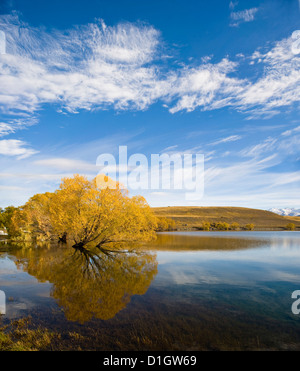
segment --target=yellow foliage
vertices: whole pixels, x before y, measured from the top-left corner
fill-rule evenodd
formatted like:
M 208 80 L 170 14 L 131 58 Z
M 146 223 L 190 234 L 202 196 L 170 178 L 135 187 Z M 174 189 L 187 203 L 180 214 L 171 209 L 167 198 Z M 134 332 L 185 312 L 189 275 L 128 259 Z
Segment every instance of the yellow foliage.
M 215 228 L 218 230 L 223 230 L 228 231 L 230 226 L 228 223 L 224 222 L 219 222 L 215 224 Z
M 176 229 L 176 224 L 174 220 L 169 218 L 162 217 L 158 217 L 157 220 L 157 228 L 156 230 L 160 232 L 165 231 L 171 231 Z
M 286 227 L 287 230 L 294 231 L 296 228 L 294 223 L 288 223 Z
M 239 223 L 235 222 L 234 222 L 230 225 L 230 229 L 233 230 L 239 230 L 240 226 Z
M 130 198 L 127 191 L 120 188 L 117 182 L 115 188 L 98 188 L 96 179 L 89 181 L 85 176 L 75 175 L 71 178 L 64 178 L 58 190 L 53 193 L 38 194 L 30 199 L 25 206 L 19 209 L 15 217 L 15 230 L 24 233 L 29 233 L 34 237 L 44 240 L 52 238 L 62 239 L 66 236 L 78 246 L 83 246 L 89 243 L 96 245 L 110 242 L 127 241 L 148 241 L 155 237 L 155 230 L 157 226 L 157 220 L 143 196 L 137 196 Z
M 211 226 L 210 222 L 202 222 L 202 227 L 201 225 L 202 230 L 207 231 L 209 231 Z

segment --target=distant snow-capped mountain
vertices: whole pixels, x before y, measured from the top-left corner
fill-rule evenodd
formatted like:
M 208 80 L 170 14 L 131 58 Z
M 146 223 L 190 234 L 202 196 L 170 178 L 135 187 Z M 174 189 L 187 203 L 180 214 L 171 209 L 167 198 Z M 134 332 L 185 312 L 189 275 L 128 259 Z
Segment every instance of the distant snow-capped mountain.
M 279 215 L 286 216 L 300 216 L 300 209 L 288 208 L 281 208 L 283 209 L 276 208 L 272 208 L 268 210 Z

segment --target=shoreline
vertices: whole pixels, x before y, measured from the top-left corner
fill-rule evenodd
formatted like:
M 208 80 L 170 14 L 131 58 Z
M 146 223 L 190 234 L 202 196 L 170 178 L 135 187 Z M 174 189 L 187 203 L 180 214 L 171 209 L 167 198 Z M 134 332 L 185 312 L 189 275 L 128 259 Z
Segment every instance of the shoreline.
M 161 231 L 160 231 L 156 233 L 173 232 L 205 232 L 209 233 L 214 232 L 270 232 L 274 231 L 281 232 L 300 232 L 300 228 L 296 228 L 295 230 L 290 230 L 278 227 L 279 228 L 275 228 L 269 227 L 271 228 L 256 228 L 253 230 L 239 229 L 241 230 L 216 230 L 218 229 L 206 231 L 208 230 L 203 230 L 196 228 L 192 228 L 171 230 Z

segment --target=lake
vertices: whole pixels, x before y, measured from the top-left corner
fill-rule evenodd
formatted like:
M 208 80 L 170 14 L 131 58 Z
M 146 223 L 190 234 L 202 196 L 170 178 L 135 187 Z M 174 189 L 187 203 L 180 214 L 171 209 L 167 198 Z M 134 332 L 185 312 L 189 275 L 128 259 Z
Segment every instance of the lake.
M 157 240 L 143 246 L 142 250 L 105 253 L 101 251 L 79 251 L 64 246 L 18 246 L 0 242 L 0 289 L 6 294 L 6 314 L 2 316 L 2 323 L 30 316 L 30 326 L 34 328 L 41 327 L 60 334 L 60 340 L 51 344 L 51 349 L 98 350 L 254 350 L 258 349 L 283 350 L 300 350 L 300 315 L 292 314 L 291 307 L 295 299 L 290 298 L 294 290 L 300 290 L 300 232 L 170 232 L 159 234 Z

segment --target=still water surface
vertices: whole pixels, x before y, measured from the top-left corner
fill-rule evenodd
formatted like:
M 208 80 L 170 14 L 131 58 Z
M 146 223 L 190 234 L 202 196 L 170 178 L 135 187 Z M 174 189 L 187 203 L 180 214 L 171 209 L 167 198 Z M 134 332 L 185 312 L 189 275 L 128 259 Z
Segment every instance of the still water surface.
M 143 247 L 143 251 L 138 253 L 128 252 L 105 254 L 101 252 L 82 252 L 59 246 L 15 246 L 2 242 L 0 246 L 0 290 L 5 292 L 7 300 L 6 315 L 2 319 L 4 323 L 10 320 L 31 316 L 32 327 L 40 326 L 61 334 L 60 349 L 135 350 L 191 350 L 264 349 L 300 349 L 300 317 L 291 313 L 292 292 L 300 289 L 300 232 L 174 232 L 159 234 L 156 241 Z

